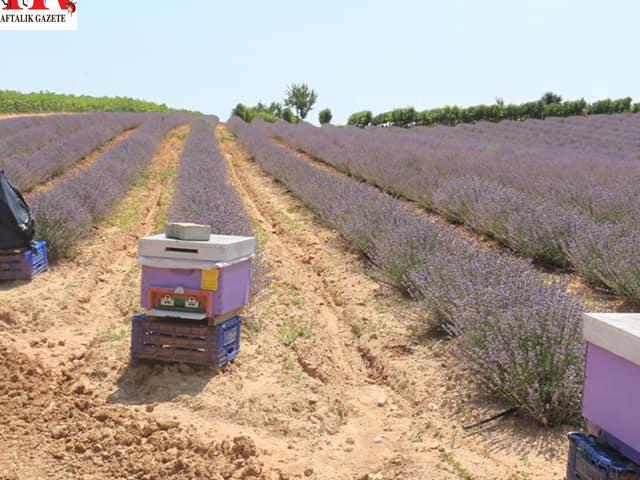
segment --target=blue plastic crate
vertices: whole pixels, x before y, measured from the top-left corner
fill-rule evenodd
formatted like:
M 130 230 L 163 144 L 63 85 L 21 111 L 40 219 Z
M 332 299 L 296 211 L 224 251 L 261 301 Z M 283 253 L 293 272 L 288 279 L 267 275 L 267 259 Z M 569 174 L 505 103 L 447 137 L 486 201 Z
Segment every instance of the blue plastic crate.
M 580 433 L 569 433 L 570 446 L 567 470 L 567 480 L 640 480 L 640 467 L 606 444 L 601 440 L 591 435 Z
M 618 451 L 623 455 L 628 458 L 635 463 L 640 465 L 640 453 L 620 440 L 614 436 L 603 430 L 602 429 L 599 437 L 607 444 Z
M 4 252 L 0 252 L 0 280 L 30 280 L 35 276 L 48 268 L 48 259 L 46 241 L 35 241 L 32 247 L 20 251 Z
M 180 319 L 150 319 L 144 314 L 134 315 L 132 320 L 131 351 L 132 365 L 136 366 L 138 360 L 143 359 L 190 363 L 215 367 L 220 367 L 230 362 L 236 358 L 239 352 L 241 324 L 241 317 L 237 316 L 219 324 L 210 326 L 205 323 L 197 322 L 190 322 Z

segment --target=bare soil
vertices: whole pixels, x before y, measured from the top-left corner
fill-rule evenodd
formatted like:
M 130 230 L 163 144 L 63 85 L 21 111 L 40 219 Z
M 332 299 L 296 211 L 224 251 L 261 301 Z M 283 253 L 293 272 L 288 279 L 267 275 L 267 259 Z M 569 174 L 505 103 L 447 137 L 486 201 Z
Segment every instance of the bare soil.
M 270 268 L 271 283 L 246 308 L 241 353 L 233 364 L 219 371 L 183 365 L 146 363 L 135 369 L 129 367 L 130 315 L 140 310 L 137 238 L 162 228 L 183 141 L 180 134 L 168 135 L 148 171 L 114 212 L 114 216 L 96 227 L 93 237 L 82 244 L 73 260 L 62 262 L 29 283 L 3 284 L 0 300 L 0 479 L 72 478 L 95 479 L 119 478 L 308 479 L 367 480 L 397 479 L 562 480 L 566 455 L 565 435 L 569 428 L 541 429 L 514 415 L 467 433 L 460 426 L 492 415 L 506 408 L 471 382 L 450 353 L 452 345 L 439 335 L 419 329 L 422 311 L 392 288 L 374 280 L 375 272 L 333 231 L 318 223 L 308 209 L 251 161 L 222 125 L 217 130 L 233 182 L 255 226 L 264 259 Z

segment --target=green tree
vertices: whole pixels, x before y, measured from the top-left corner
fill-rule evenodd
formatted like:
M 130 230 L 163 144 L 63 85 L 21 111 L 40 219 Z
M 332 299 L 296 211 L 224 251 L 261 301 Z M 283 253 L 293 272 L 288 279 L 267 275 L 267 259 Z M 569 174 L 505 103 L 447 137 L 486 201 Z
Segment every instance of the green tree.
M 312 90 L 305 84 L 297 84 L 293 83 L 287 87 L 286 96 L 284 103 L 286 106 L 293 107 L 296 111 L 299 118 L 304 120 L 305 118 L 316 102 L 317 98 L 316 92 Z
M 250 122 L 251 120 L 251 114 L 250 109 L 245 106 L 244 104 L 240 103 L 238 103 L 234 108 L 232 111 L 232 116 L 237 116 L 244 120 L 246 122 Z
M 331 109 L 327 108 L 322 110 L 319 113 L 319 121 L 322 125 L 330 123 L 332 119 L 332 114 Z
M 550 91 L 544 94 L 541 98 L 541 102 L 545 105 L 553 104 L 557 104 L 562 102 L 562 98 L 561 96 Z
M 367 111 L 362 111 L 353 113 L 348 119 L 348 125 L 352 125 L 360 127 L 364 127 L 371 124 L 373 116 L 371 111 L 365 110 Z
M 290 123 L 297 123 L 295 116 L 293 112 L 290 108 L 287 108 L 283 110 L 282 115 L 282 119 L 287 122 Z
M 269 113 L 277 117 L 282 117 L 283 113 L 283 108 L 281 103 L 277 102 L 272 102 L 269 107 L 268 109 Z

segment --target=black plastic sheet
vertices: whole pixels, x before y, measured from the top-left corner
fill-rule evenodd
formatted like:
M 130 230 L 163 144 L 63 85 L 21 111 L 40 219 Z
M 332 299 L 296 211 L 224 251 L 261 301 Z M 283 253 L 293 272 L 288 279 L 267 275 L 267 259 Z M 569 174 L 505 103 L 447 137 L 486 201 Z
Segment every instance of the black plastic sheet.
M 32 214 L 22 194 L 13 186 L 4 173 L 4 171 L 0 171 L 0 250 L 5 250 L 20 249 L 29 247 L 34 236 L 35 232 L 35 222 Z

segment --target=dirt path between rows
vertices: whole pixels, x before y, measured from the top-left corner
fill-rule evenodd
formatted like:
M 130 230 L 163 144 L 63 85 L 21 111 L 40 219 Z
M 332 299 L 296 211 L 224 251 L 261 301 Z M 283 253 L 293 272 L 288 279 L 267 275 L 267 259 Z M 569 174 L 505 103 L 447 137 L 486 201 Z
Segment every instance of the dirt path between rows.
M 413 302 L 367 275 L 368 266 L 335 232 L 317 223 L 312 213 L 252 161 L 223 126 L 218 127 L 231 178 L 259 232 L 263 255 L 271 268 L 272 284 L 269 297 L 254 302 L 249 313 L 257 333 L 242 357 L 242 370 L 248 371 L 240 396 L 247 396 L 249 424 L 256 434 L 269 430 L 273 438 L 256 442 L 271 445 L 272 454 L 287 473 L 302 474 L 308 465 L 317 479 L 563 479 L 566 451 L 565 429 L 542 430 L 520 418 L 505 419 L 470 435 L 463 432 L 460 425 L 495 414 L 504 407 L 472 386 L 454 359 L 447 341 L 419 331 L 420 312 Z

